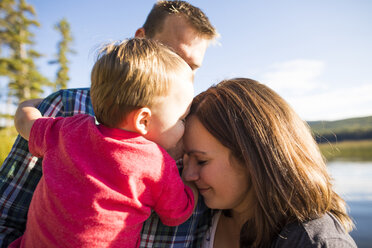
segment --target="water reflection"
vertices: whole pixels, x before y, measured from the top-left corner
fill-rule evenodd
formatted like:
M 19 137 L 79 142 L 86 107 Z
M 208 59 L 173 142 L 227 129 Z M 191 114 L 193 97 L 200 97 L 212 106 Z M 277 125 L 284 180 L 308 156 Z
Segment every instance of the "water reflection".
M 356 227 L 351 234 L 359 248 L 363 248 L 372 247 L 372 179 L 372 162 L 351 162 L 338 161 L 328 163 L 328 169 L 334 180 L 334 185 L 335 191 L 345 199 L 350 209 L 350 213 L 355 223 Z

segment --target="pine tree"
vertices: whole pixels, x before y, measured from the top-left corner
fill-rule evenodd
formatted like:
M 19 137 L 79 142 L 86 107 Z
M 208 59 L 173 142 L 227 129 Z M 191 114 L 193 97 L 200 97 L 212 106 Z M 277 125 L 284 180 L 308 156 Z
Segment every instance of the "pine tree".
M 62 37 L 62 39 L 58 44 L 58 49 L 57 60 L 55 60 L 48 63 L 52 63 L 50 64 L 58 63 L 60 66 L 59 70 L 58 68 L 57 76 L 55 84 L 55 90 L 58 89 L 62 89 L 67 87 L 67 84 L 70 79 L 68 75 L 69 69 L 68 64 L 69 62 L 67 56 L 68 53 L 76 53 L 71 49 L 70 48 L 70 44 L 72 43 L 73 39 L 71 32 L 70 25 L 67 20 L 64 18 L 54 26 L 54 29 L 60 32 Z
M 34 18 L 36 15 L 35 9 L 24 0 L 0 0 L 0 15 L 1 19 L 0 26 L 0 76 L 6 76 L 9 80 L 8 84 L 9 92 L 9 96 L 15 97 L 16 102 L 32 98 L 39 97 L 43 91 L 42 86 L 51 86 L 50 81 L 40 74 L 34 62 L 35 59 L 40 57 L 39 53 L 31 48 L 34 43 L 32 39 L 34 35 L 29 31 L 30 27 L 38 27 L 39 23 Z

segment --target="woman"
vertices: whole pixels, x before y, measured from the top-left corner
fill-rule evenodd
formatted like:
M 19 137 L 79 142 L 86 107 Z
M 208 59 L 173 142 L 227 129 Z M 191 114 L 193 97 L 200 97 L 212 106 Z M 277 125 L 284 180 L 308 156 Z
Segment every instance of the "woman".
M 225 81 L 200 94 L 194 99 L 186 125 L 186 130 L 184 138 L 185 151 L 183 176 L 186 181 L 194 181 L 207 206 L 212 209 L 219 209 L 214 216 L 210 229 L 204 241 L 204 247 L 357 247 L 347 232 L 351 230 L 353 225 L 345 209 L 345 202 L 333 191 L 330 177 L 327 172 L 325 163 L 307 126 L 281 97 L 267 87 L 250 79 L 239 78 Z

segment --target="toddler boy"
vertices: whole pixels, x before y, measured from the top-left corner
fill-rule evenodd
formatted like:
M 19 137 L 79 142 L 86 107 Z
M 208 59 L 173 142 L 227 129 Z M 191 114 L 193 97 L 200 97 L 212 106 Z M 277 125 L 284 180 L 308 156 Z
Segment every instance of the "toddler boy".
M 138 247 L 142 224 L 154 209 L 165 225 L 179 225 L 189 218 L 193 210 L 196 199 L 196 189 L 185 186 L 180 177 L 174 159 L 165 151 L 174 151 L 184 132 L 184 121 L 193 97 L 193 75 L 190 67 L 178 55 L 159 43 L 145 39 L 131 39 L 117 44 L 110 44 L 104 48 L 92 70 L 91 77 L 91 99 L 98 125 L 90 115 L 81 115 L 65 118 L 44 118 L 37 109 L 26 103 L 19 106 L 15 118 L 16 128 L 25 139 L 29 139 L 29 151 L 36 156 L 43 157 L 43 175 L 34 193 L 28 214 L 26 229 L 24 235 L 12 243 L 10 247 Z

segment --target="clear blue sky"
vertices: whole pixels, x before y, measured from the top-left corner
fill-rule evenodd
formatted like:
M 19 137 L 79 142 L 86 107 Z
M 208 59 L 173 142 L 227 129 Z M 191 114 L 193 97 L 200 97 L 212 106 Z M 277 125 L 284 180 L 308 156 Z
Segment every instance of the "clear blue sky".
M 203 66 L 197 73 L 195 80 L 195 94 L 224 79 L 234 77 L 247 77 L 258 80 L 274 89 L 291 104 L 304 120 L 329 120 L 372 115 L 372 0 L 321 0 L 293 1 L 271 0 L 266 1 L 222 0 L 196 0 L 190 2 L 203 10 L 208 16 L 221 35 L 219 44 L 211 46 L 206 54 Z M 46 64 L 56 54 L 56 44 L 60 38 L 52 26 L 65 16 L 70 23 L 74 39 L 73 48 L 78 53 L 71 56 L 69 88 L 90 87 L 90 71 L 94 61 L 96 48 L 104 42 L 133 37 L 136 29 L 141 26 L 155 1 L 93 0 L 57 0 L 53 1 L 37 0 L 27 0 L 35 7 L 41 27 L 35 30 L 36 49 L 46 56 L 38 62 L 39 67 L 50 79 L 54 79 L 56 67 Z

